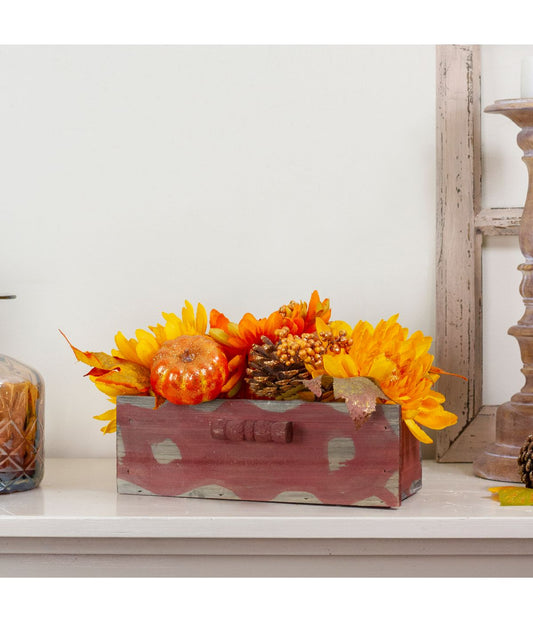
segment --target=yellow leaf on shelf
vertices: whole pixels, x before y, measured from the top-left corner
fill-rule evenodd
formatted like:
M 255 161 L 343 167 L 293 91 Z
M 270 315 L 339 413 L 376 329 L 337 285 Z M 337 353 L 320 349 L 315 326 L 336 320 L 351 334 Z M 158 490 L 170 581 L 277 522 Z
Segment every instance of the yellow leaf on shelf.
M 494 497 L 499 501 L 501 506 L 520 506 L 533 505 L 533 489 L 520 486 L 502 486 L 496 487 L 489 488 L 489 491 L 493 493 Z

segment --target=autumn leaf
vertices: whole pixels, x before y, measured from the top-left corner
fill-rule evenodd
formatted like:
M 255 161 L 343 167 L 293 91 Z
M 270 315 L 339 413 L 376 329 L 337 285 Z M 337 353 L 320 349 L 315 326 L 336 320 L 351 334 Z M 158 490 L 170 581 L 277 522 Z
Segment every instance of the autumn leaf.
M 333 378 L 325 374 L 310 379 L 306 379 L 302 381 L 306 388 L 314 394 L 317 398 L 321 398 L 325 385 L 329 391 L 332 383 L 335 399 L 343 399 L 347 405 L 348 411 L 357 429 L 361 427 L 368 417 L 372 415 L 376 409 L 376 400 L 379 398 L 389 400 L 377 384 L 370 378 L 365 377 Z
M 333 383 L 334 397 L 344 399 L 351 417 L 354 422 L 356 429 L 360 428 L 366 421 L 376 411 L 376 399 L 381 398 L 387 400 L 387 397 L 376 383 L 371 378 L 363 377 L 351 377 L 347 378 L 334 378 Z
M 533 505 L 533 489 L 519 486 L 503 486 L 501 487 L 494 487 L 489 489 L 500 503 L 501 506 L 520 506 Z
M 112 433 L 116 432 L 116 409 L 114 408 L 92 418 L 100 420 L 109 422 L 100 429 L 104 434 Z
M 146 394 L 150 389 L 150 370 L 143 366 L 136 363 L 100 352 L 82 351 L 72 345 L 64 334 L 60 331 L 69 344 L 77 360 L 93 367 L 87 374 L 97 388 L 108 396 Z
M 314 394 L 317 398 L 321 397 L 323 392 L 322 385 L 322 381 L 323 375 L 321 375 L 311 379 L 303 379 L 302 382 L 306 388 Z

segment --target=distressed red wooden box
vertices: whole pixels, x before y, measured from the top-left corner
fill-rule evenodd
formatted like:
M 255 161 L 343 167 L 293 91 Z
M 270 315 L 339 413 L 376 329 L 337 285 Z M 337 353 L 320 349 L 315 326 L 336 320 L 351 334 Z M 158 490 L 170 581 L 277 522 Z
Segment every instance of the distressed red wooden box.
M 170 496 L 340 505 L 398 507 L 403 499 L 415 493 L 421 486 L 420 443 L 412 436 L 401 419 L 400 407 L 392 405 L 378 406 L 377 410 L 360 429 L 356 430 L 344 403 L 315 403 L 295 401 L 216 400 L 193 406 L 180 406 L 167 402 L 155 410 L 153 397 L 124 396 L 117 398 L 117 480 L 119 493 Z

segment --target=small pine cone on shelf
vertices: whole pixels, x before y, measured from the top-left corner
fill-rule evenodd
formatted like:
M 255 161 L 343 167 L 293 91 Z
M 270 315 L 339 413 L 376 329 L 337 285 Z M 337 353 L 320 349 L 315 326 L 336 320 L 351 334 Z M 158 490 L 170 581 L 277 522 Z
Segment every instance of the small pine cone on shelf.
M 521 482 L 525 484 L 526 488 L 533 488 L 533 435 L 529 435 L 521 449 L 518 458 L 518 464 Z

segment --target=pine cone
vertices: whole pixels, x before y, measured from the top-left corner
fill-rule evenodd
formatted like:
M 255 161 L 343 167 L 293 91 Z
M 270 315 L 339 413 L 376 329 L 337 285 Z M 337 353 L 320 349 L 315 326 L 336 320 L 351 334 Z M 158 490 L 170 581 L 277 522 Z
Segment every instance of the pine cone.
M 527 488 L 533 488 L 533 435 L 529 435 L 526 441 L 522 447 L 519 454 L 518 461 L 519 470 L 522 483 L 524 483 Z
M 277 346 L 264 335 L 262 339 L 263 345 L 254 345 L 249 354 L 248 366 L 245 379 L 249 386 L 251 393 L 255 396 L 270 399 L 291 399 L 298 398 L 300 392 L 307 391 L 302 381 L 311 377 L 303 362 L 297 361 L 289 365 L 278 357 Z

